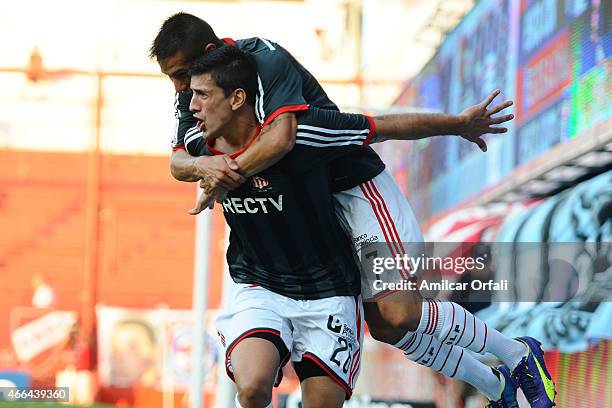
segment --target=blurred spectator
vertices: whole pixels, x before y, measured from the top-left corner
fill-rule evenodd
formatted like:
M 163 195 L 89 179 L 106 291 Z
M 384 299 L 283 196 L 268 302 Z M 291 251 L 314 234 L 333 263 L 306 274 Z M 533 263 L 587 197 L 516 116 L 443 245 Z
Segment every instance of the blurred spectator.
M 131 319 L 117 322 L 113 329 L 111 340 L 111 380 L 114 385 L 129 387 L 139 383 L 151 385 L 158 381 L 157 365 L 158 359 L 158 346 L 154 329 L 147 321 L 139 319 Z
M 32 277 L 32 285 L 34 292 L 32 299 L 32 303 L 33 307 L 40 308 L 49 308 L 55 305 L 56 301 L 55 293 L 53 289 L 46 281 L 43 275 L 39 273 L 35 273 Z

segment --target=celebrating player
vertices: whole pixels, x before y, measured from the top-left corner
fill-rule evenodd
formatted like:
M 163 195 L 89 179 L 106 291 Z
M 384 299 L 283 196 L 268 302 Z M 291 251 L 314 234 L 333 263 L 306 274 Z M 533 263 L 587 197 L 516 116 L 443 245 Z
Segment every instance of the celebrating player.
M 248 147 L 231 159 L 224 157 L 190 157 L 188 153 L 201 156 L 205 142 L 194 119 L 186 110 L 189 93 L 179 92 L 177 98 L 180 117 L 172 161 L 173 174 L 178 178 L 192 181 L 203 180 L 208 199 L 220 198 L 259 172 L 280 160 L 296 143 L 295 113 L 308 109 L 308 105 L 337 110 L 313 77 L 280 46 L 266 40 L 255 38 L 236 42 L 217 39 L 209 25 L 196 17 L 181 13 L 166 20 L 154 42 L 152 52 L 163 70 L 173 81 L 177 91 L 185 91 L 189 78 L 186 71 L 197 56 L 213 49 L 234 45 L 254 56 L 258 67 L 258 97 L 255 104 L 257 119 L 264 127 Z M 554 396 L 554 386 L 545 369 L 541 349 L 536 342 L 528 338 L 517 341 L 505 337 L 459 306 L 451 302 L 422 301 L 417 292 L 410 292 L 410 301 L 405 302 L 406 294 L 388 296 L 384 301 L 365 303 L 365 314 L 373 337 L 402 349 L 409 358 L 452 377 L 459 378 L 475 385 L 497 406 L 514 406 L 514 397 L 502 396 L 502 391 L 513 384 L 520 385 L 533 406 L 551 406 Z M 387 243 L 391 252 L 402 254 L 407 252 L 402 243 L 420 241 L 421 235 L 412 211 L 377 155 L 368 147 L 348 156 L 335 158 L 330 164 L 334 192 L 354 237 L 374 237 Z M 497 92 L 480 103 L 455 116 L 438 114 L 390 115 L 375 119 L 378 125 L 393 131 L 388 134 L 378 132 L 380 138 L 413 139 L 440 134 L 457 134 L 476 143 L 485 151 L 486 145 L 480 136 L 485 133 L 503 133 L 507 129 L 493 126 L 510 120 L 512 116 L 491 117 L 511 105 L 509 101 L 488 109 Z M 498 371 L 490 369 L 464 353 L 462 347 L 481 353 L 488 351 L 500 358 L 505 365 Z M 508 381 L 510 370 L 514 381 Z M 208 130 L 206 121 L 201 124 Z
M 238 391 L 237 404 L 244 407 L 265 407 L 270 403 L 273 383 L 283 364 L 291 358 L 301 382 L 304 405 L 311 407 L 340 407 L 350 396 L 359 372 L 363 323 L 359 293 L 359 274 L 349 236 L 336 218 L 327 163 L 345 150 L 358 151 L 355 146 L 339 146 L 322 149 L 306 145 L 299 145 L 277 163 L 230 192 L 222 204 L 225 218 L 231 229 L 230 244 L 227 254 L 230 273 L 235 283 L 229 307 L 217 319 L 217 329 L 226 343 L 226 363 L 230 377 L 236 382 Z M 257 86 L 257 67 L 249 56 L 234 47 L 222 47 L 197 60 L 190 69 L 193 94 L 191 105 L 197 119 L 204 121 L 207 134 L 206 153 L 210 155 L 237 154 L 258 138 L 261 127 L 255 116 L 255 98 Z M 362 144 L 371 132 L 369 121 L 361 115 L 346 115 L 334 121 L 336 111 L 313 109 L 300 114 L 298 126 L 330 126 L 356 132 L 354 138 Z

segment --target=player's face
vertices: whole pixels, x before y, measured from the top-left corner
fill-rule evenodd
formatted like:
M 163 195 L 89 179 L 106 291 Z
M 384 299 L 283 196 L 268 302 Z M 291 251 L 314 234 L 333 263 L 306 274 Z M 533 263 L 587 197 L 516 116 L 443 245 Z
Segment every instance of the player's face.
M 173 83 L 176 92 L 183 92 L 189 90 L 190 80 L 188 73 L 191 64 L 180 50 L 173 56 L 163 60 L 158 61 L 160 67 L 163 74 L 167 75 Z
M 210 74 L 192 76 L 191 81 L 191 89 L 193 93 L 190 105 L 190 111 L 194 112 L 194 117 L 202 122 L 202 130 L 206 133 L 206 137 L 209 139 L 218 137 L 222 135 L 224 127 L 232 120 L 233 111 L 231 102 L 232 95 L 225 96 L 223 89 L 216 85 L 215 81 Z

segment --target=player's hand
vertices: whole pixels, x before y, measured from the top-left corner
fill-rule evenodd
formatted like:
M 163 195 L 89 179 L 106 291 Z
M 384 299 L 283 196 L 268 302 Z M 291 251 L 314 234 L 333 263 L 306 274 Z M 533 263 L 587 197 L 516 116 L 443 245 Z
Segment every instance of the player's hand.
M 216 195 L 211 197 L 212 198 L 216 201 L 216 202 L 221 203 L 226 199 L 228 194 L 229 194 L 229 191 L 219 188 Z
M 514 114 L 508 114 L 494 118 L 492 115 L 499 113 L 512 105 L 514 101 L 508 100 L 494 106 L 490 109 L 488 108 L 495 98 L 500 94 L 500 90 L 494 90 L 485 100 L 478 104 L 470 107 L 459 114 L 462 124 L 458 135 L 469 141 L 476 143 L 483 152 L 487 152 L 487 144 L 481 136 L 488 133 L 496 134 L 505 133 L 508 129 L 505 127 L 495 126 L 509 121 L 514 118 Z
M 215 190 L 208 193 L 206 193 L 207 189 L 207 185 L 206 184 L 202 179 L 199 184 L 199 185 L 208 196 L 211 199 L 220 203 L 226 198 L 229 193 L 229 190 L 227 190 L 222 187 L 218 187 L 214 189 Z
M 214 208 L 215 200 L 214 198 L 209 196 L 203 191 L 198 198 L 197 203 L 196 201 L 196 206 L 188 211 L 188 214 L 193 215 L 197 215 L 203 211 L 207 208 L 212 210 Z
M 219 197 L 223 193 L 227 194 L 228 191 L 232 191 L 247 180 L 237 172 L 240 170 L 238 164 L 228 156 L 200 156 L 195 162 L 195 173 L 201 180 L 200 185 L 206 194 L 215 198 Z

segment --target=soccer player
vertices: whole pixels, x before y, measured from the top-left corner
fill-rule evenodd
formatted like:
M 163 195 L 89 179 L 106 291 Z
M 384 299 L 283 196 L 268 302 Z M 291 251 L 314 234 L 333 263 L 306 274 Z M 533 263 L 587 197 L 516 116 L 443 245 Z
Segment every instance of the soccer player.
M 190 94 L 179 92 L 177 96 L 179 115 L 178 131 L 173 144 L 172 170 L 175 177 L 187 181 L 203 180 L 208 198 L 220 198 L 252 176 L 280 160 L 296 143 L 295 112 L 308 109 L 308 105 L 337 110 L 314 78 L 279 45 L 259 38 L 236 41 L 218 39 L 208 24 L 194 16 L 180 13 L 166 20 L 155 40 L 151 52 L 164 72 L 171 78 L 177 91 L 186 91 L 189 78 L 186 72 L 195 58 L 212 49 L 233 45 L 255 56 L 258 68 L 258 97 L 255 105 L 258 121 L 265 126 L 247 150 L 231 159 L 226 157 L 190 157 L 189 153 L 201 156 L 204 142 L 196 122 L 186 108 Z M 515 383 L 523 388 L 532 405 L 550 406 L 554 398 L 554 386 L 545 369 L 539 345 L 529 338 L 516 341 L 505 337 L 456 304 L 422 300 L 416 292 L 410 302 L 406 302 L 404 294 L 399 300 L 389 295 L 384 301 L 365 303 L 365 316 L 374 338 L 402 349 L 408 358 L 448 375 L 474 384 L 492 401 L 499 400 L 504 387 L 510 381 L 498 371 L 475 365 L 462 348 L 478 352 L 491 352 L 506 364 L 500 368 L 503 375 L 512 370 Z M 336 158 L 330 165 L 335 195 L 355 237 L 374 237 L 387 243 L 391 252 L 404 253 L 403 242 L 413 242 L 422 240 L 417 223 L 409 206 L 376 154 L 368 147 L 353 155 Z M 486 145 L 480 136 L 485 133 L 503 133 L 507 129 L 493 126 L 510 120 L 512 116 L 491 117 L 511 105 L 507 102 L 487 108 L 498 93 L 493 93 L 484 101 L 457 115 L 428 114 L 408 115 L 388 115 L 378 119 L 396 132 L 391 137 L 399 139 L 413 139 L 440 134 L 458 134 L 486 149 Z M 453 336 L 456 329 L 462 336 Z
M 350 396 L 359 372 L 363 326 L 361 303 L 358 298 L 360 282 L 350 237 L 336 216 L 327 163 L 335 157 L 362 149 L 351 145 L 338 146 L 322 149 L 306 145 L 298 145 L 278 162 L 230 192 L 222 204 L 225 218 L 231 230 L 227 259 L 234 284 L 231 302 L 217 320 L 217 328 L 226 346 L 226 363 L 228 375 L 235 381 L 238 389 L 237 407 L 264 407 L 270 405 L 272 386 L 282 366 L 291 358 L 301 382 L 304 405 L 310 407 L 340 407 Z M 235 47 L 222 47 L 197 60 L 190 69 L 193 94 L 191 105 L 196 117 L 204 122 L 207 134 L 206 155 L 238 154 L 257 139 L 262 127 L 255 116 L 255 98 L 257 87 L 257 70 L 254 60 Z M 299 123 L 311 126 L 328 126 L 358 133 L 353 137 L 361 145 L 372 131 L 369 121 L 361 115 L 341 115 L 336 111 L 312 109 L 299 114 Z

